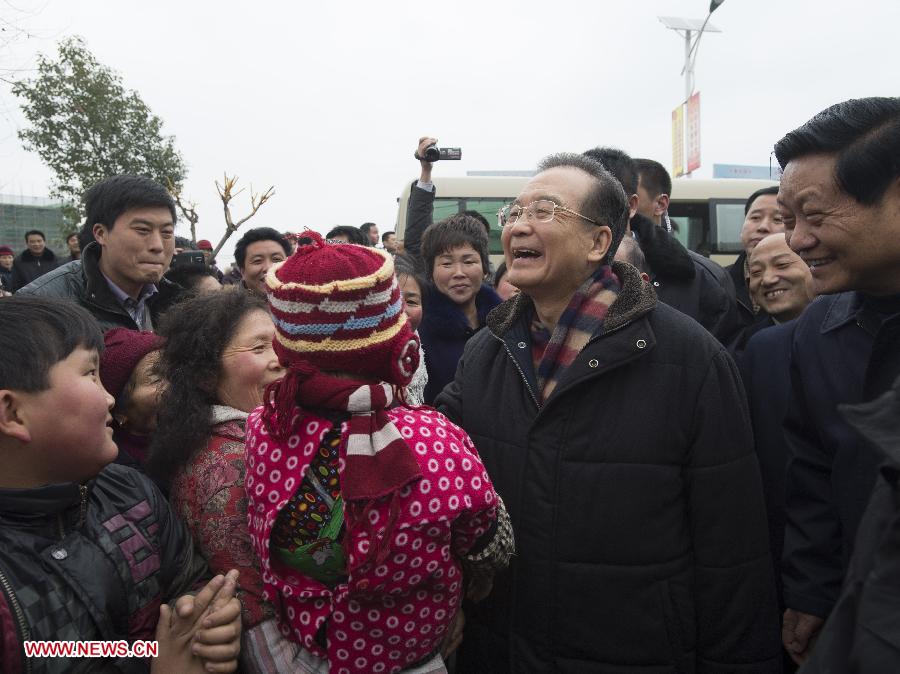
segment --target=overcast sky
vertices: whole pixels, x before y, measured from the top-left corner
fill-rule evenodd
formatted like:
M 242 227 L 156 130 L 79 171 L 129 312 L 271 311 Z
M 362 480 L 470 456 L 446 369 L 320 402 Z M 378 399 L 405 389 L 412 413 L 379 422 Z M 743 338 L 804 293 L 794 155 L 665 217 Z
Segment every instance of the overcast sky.
M 419 171 L 412 154 L 419 135 L 434 134 L 446 145 L 463 147 L 463 161 L 438 164 L 435 175 L 464 175 L 467 170 L 531 169 L 542 156 L 555 151 L 580 151 L 599 144 L 618 146 L 635 156 L 652 157 L 671 167 L 671 110 L 683 99 L 683 40 L 659 22 L 657 16 L 705 17 L 707 0 L 554 1 L 366 1 L 317 3 L 168 1 L 134 2 L 0 0 L 0 16 L 32 34 L 2 49 L 0 68 L 26 69 L 10 76 L 26 77 L 37 52 L 54 53 L 56 40 L 80 34 L 99 61 L 116 70 L 164 122 L 190 167 L 185 193 L 199 203 L 199 235 L 217 242 L 224 226 L 214 182 L 225 170 L 258 189 L 274 184 L 276 195 L 250 223 L 294 230 L 375 221 L 383 231 L 393 226 L 399 192 Z M 697 62 L 696 89 L 701 92 L 702 166 L 696 176 L 710 177 L 713 163 L 768 164 L 771 147 L 782 135 L 828 105 L 852 97 L 900 94 L 900 53 L 896 50 L 899 0 L 842 3 L 817 0 L 726 0 L 710 20 L 722 33 L 704 35 Z M 0 193 L 46 196 L 50 175 L 36 155 L 24 152 L 15 133 L 24 120 L 6 84 L 0 86 Z M 249 206 L 245 194 L 235 200 L 234 215 L 242 215 Z

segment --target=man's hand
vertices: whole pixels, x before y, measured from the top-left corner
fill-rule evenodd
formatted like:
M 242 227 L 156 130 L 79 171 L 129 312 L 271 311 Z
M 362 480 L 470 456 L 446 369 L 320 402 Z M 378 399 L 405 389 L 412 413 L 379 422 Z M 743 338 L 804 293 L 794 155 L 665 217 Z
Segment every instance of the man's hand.
M 440 646 L 440 653 L 442 658 L 446 661 L 461 644 L 463 639 L 463 633 L 465 625 L 465 618 L 462 608 L 460 608 L 451 623 L 448 631 Z
M 825 621 L 820 617 L 800 612 L 793 609 L 787 609 L 784 614 L 782 632 L 782 642 L 790 657 L 799 665 L 803 665 L 810 656 L 817 637 Z
M 435 138 L 426 136 L 419 139 L 418 146 L 416 152 L 417 157 L 422 158 L 425 156 L 425 149 L 431 145 L 435 144 L 439 141 Z M 431 175 L 433 163 L 420 158 L 421 170 L 421 174 L 419 180 L 422 182 L 431 182 Z
M 237 668 L 241 629 L 240 603 L 235 594 L 237 587 L 238 571 L 232 570 L 225 576 L 217 575 L 196 596 L 184 595 L 176 600 L 174 612 L 168 605 L 162 605 L 156 637 L 160 644 L 160 657 L 154 660 L 152 669 L 159 672 L 178 671 L 234 672 Z

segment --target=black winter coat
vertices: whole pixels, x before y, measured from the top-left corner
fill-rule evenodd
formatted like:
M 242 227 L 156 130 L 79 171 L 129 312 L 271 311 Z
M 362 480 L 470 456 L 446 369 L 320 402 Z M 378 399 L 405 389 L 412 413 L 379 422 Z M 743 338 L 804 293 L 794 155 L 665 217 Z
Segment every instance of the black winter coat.
M 25 287 L 19 293 L 73 300 L 78 302 L 96 318 L 103 332 L 116 327 L 122 327 L 134 330 L 147 329 L 147 326 L 138 326 L 112 292 L 99 268 L 99 262 L 101 251 L 100 245 L 93 241 L 84 249 L 81 260 L 69 262 Z M 161 295 L 171 296 L 171 293 L 162 293 L 147 299 L 151 318 L 155 325 L 158 317 L 157 306 Z M 167 285 L 172 292 L 177 292 L 176 286 L 163 277 L 159 285 Z
M 862 674 L 900 671 L 900 378 L 891 390 L 875 401 L 843 410 L 847 420 L 871 441 L 888 459 L 878 472 L 873 495 L 860 524 L 853 554 L 841 594 L 815 646 L 810 660 L 802 670 L 803 674 Z
M 696 320 L 723 344 L 727 344 L 741 327 L 733 284 L 723 268 L 707 258 L 684 248 L 676 238 L 638 212 L 631 220 L 631 227 L 641 247 L 651 272 L 651 281 L 660 300 Z
M 40 257 L 36 257 L 27 249 L 18 256 L 14 263 L 11 279 L 12 291 L 14 292 L 24 287 L 36 279 L 59 267 L 59 262 L 52 250 L 46 247 Z
M 468 342 L 455 379 L 437 399 L 437 406 L 470 434 L 510 514 L 516 535 L 516 555 L 509 570 L 496 577 L 491 597 L 466 609 L 467 626 L 459 662 L 461 672 L 779 672 L 779 631 L 762 493 L 743 390 L 731 357 L 699 324 L 658 301 L 631 265 L 614 264 L 624 286 L 605 319 L 601 335 L 594 337 L 566 371 L 542 407 L 536 401 L 529 325 L 533 304 L 523 293 L 501 305 L 488 316 L 488 326 Z
M 797 320 L 791 352 L 791 392 L 785 423 L 789 454 L 785 496 L 786 518 L 783 565 L 784 597 L 786 607 L 825 618 L 836 601 L 852 551 L 858 525 L 871 495 L 881 456 L 874 446 L 849 425 L 838 412 L 838 406 L 873 400 L 889 388 L 900 372 L 900 297 L 874 298 L 851 292 L 817 298 Z
M 107 670 L 143 673 L 149 666 L 143 659 L 102 660 L 53 658 L 25 659 L 22 644 L 23 640 L 153 640 L 161 601 L 168 602 L 196 588 L 209 574 L 205 561 L 195 551 L 189 532 L 148 478 L 129 468 L 111 464 L 84 486 L 72 483 L 29 489 L 0 489 L 0 671 L 71 672 Z

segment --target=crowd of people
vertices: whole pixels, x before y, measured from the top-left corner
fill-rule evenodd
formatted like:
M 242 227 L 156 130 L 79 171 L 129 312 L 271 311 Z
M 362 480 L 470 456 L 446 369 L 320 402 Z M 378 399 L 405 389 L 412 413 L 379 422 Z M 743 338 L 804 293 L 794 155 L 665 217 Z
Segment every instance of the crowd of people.
M 54 672 L 110 665 L 126 671 L 369 672 L 789 672 L 886 672 L 900 669 L 898 516 L 900 463 L 900 98 L 868 98 L 832 105 L 774 144 L 783 179 L 747 196 L 739 257 L 727 269 L 684 247 L 672 233 L 668 210 L 673 181 L 662 165 L 609 146 L 550 155 L 493 224 L 473 210 L 433 222 L 436 189 L 425 151 L 437 139 L 420 137 L 402 241 L 373 223 L 287 233 L 265 226 L 246 230 L 235 244 L 233 270 L 218 270 L 210 242 L 178 239 L 175 205 L 164 187 L 140 176 L 111 175 L 84 193 L 85 225 L 68 239 L 68 262 L 48 250 L 43 232 L 28 231 L 22 253 L 0 245 L 0 588 L 0 670 Z M 160 656 L 99 661 L 29 657 L 25 642 L 158 640 Z M 499 228 L 504 260 L 493 269 L 488 237 Z

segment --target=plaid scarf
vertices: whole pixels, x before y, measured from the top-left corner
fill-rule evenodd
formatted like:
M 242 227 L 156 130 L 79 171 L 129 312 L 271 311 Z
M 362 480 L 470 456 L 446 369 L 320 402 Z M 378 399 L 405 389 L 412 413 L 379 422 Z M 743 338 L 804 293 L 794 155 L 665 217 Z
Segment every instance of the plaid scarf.
M 542 403 L 549 398 L 563 374 L 594 335 L 599 334 L 609 309 L 615 300 L 621 288 L 621 283 L 608 264 L 599 268 L 574 294 L 569 304 L 561 316 L 540 357 L 535 357 L 535 368 L 537 376 L 537 384 Z M 541 343 L 541 330 L 546 340 L 546 329 L 535 320 L 531 327 L 533 343 Z

